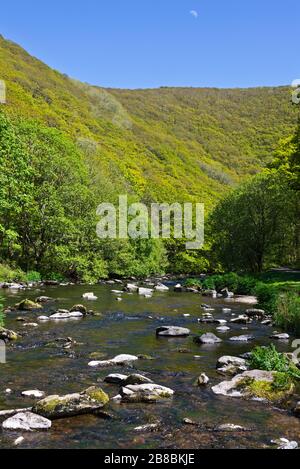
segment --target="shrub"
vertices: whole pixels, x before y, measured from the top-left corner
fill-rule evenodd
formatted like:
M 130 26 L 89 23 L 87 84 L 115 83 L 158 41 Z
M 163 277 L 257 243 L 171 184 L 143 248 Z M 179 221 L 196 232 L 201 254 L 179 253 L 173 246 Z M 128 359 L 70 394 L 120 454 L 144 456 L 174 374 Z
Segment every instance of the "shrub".
M 22 270 L 18 268 L 14 268 L 5 264 L 0 264 L 0 281 L 7 282 L 17 282 L 26 281 L 26 275 Z
M 250 360 L 250 366 L 252 369 L 256 369 L 268 371 L 274 371 L 282 373 L 285 373 L 291 377 L 295 378 L 300 379 L 300 371 L 287 356 L 282 353 L 278 352 L 273 344 L 268 347 L 256 347 L 252 352 Z
M 278 286 L 271 284 L 267 284 L 260 282 L 255 286 L 254 293 L 256 297 L 257 295 L 259 306 L 266 310 L 268 313 L 273 314 L 276 310 L 278 298 L 279 291 L 278 290 Z
M 283 293 L 278 295 L 277 302 L 276 310 L 274 316 L 275 321 L 276 325 L 286 330 L 299 334 L 300 332 L 300 297 L 293 293 Z
M 202 284 L 201 280 L 192 278 L 190 278 L 186 280 L 184 285 L 188 288 L 202 288 Z
M 0 327 L 3 327 L 4 325 L 4 320 L 5 318 L 3 308 L 2 299 L 0 296 Z
M 41 274 L 39 272 L 33 271 L 29 271 L 31 272 L 27 272 L 26 277 L 27 281 L 30 282 L 37 282 L 41 281 Z

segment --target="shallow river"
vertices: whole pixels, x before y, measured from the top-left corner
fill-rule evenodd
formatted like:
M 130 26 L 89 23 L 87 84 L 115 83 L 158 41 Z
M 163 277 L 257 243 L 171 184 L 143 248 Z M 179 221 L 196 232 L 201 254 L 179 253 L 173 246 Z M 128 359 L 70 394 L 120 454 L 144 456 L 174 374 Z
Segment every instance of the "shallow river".
M 224 380 L 216 371 L 216 360 L 223 355 L 237 355 L 250 351 L 254 345 L 271 343 L 269 337 L 273 329 L 255 322 L 247 326 L 248 330 L 241 330 L 246 326 L 232 325 L 228 333 L 216 333 L 224 342 L 213 346 L 197 345 L 193 343 L 193 335 L 203 332 L 216 332 L 216 325 L 198 324 L 197 319 L 202 316 L 201 303 L 210 303 L 216 309 L 215 318 L 230 319 L 232 315 L 221 312 L 223 307 L 233 308 L 233 313 L 242 313 L 247 306 L 236 304 L 232 306 L 222 300 L 212 300 L 190 293 L 156 293 L 149 299 L 124 293 L 122 302 L 117 302 L 111 290 L 120 286 L 99 285 L 95 287 L 75 286 L 46 288 L 16 293 L 1 291 L 6 307 L 14 304 L 25 298 L 34 299 L 38 296 L 45 295 L 57 299 L 58 303 L 50 303 L 45 309 L 70 308 L 75 304 L 84 304 L 98 313 L 102 313 L 102 317 L 88 317 L 78 320 L 41 323 L 37 329 L 25 329 L 22 323 L 15 320 L 21 313 L 9 313 L 5 327 L 28 334 L 7 349 L 7 364 L 0 366 L 0 410 L 30 407 L 34 400 L 21 397 L 23 390 L 40 389 L 48 395 L 81 391 L 98 382 L 111 398 L 118 393 L 118 386 L 102 383 L 106 375 L 115 372 L 130 374 L 133 368 L 116 368 L 94 369 L 87 367 L 92 353 L 98 352 L 101 359 L 111 358 L 121 353 L 137 355 L 146 354 L 154 357 L 154 361 L 140 360 L 133 370 L 147 375 L 157 384 L 165 385 L 176 391 L 173 399 L 159 404 L 109 404 L 107 410 L 114 418 L 108 420 L 94 416 L 84 416 L 54 421 L 51 431 L 23 434 L 25 439 L 19 448 L 109 448 L 263 448 L 269 446 L 272 439 L 283 437 L 300 442 L 300 421 L 288 411 L 273 408 L 265 403 L 218 397 L 211 392 L 210 386 Z M 155 329 L 161 325 L 175 325 L 187 327 L 193 332 L 189 338 L 168 339 L 156 338 Z M 79 344 L 70 350 L 46 346 L 56 339 L 71 337 Z M 215 427 L 226 422 L 246 427 L 252 431 L 228 433 L 214 431 Z M 0 431 L 0 448 L 10 448 L 20 434 Z M 250 333 L 256 336 L 255 342 L 242 344 L 229 342 L 231 336 Z M 204 371 L 211 380 L 210 385 L 204 389 L 194 386 L 195 380 Z M 134 427 L 151 423 L 160 424 L 155 431 L 137 432 Z M 99 300 L 85 303 L 80 296 L 87 291 L 94 291 Z M 200 423 L 199 428 L 182 424 L 184 417 Z M 290 343 L 278 343 L 277 348 L 283 351 L 292 351 Z M 29 322 L 36 321 L 40 313 L 24 313 Z M 8 395 L 4 393 L 8 387 L 14 391 Z

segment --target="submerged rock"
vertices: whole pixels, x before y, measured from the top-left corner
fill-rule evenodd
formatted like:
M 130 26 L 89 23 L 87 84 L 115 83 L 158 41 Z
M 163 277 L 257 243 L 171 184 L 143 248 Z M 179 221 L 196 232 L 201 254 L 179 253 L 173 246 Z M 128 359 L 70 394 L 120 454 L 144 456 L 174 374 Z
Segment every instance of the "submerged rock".
M 151 384 L 149 383 L 153 384 L 153 382 L 151 379 L 139 374 L 133 374 L 126 377 L 126 378 L 124 382 L 124 386 L 132 385 Z
M 125 366 L 138 360 L 140 359 L 136 356 L 123 354 L 115 357 L 113 359 L 101 361 L 91 361 L 88 365 L 88 366 L 93 367 L 98 367 L 119 366 Z
M 16 431 L 14 430 L 22 431 L 45 430 L 50 429 L 52 424 L 51 421 L 44 417 L 31 412 L 21 412 L 9 418 L 3 422 L 2 427 L 3 429 L 7 430 Z
M 216 429 L 217 431 L 222 432 L 246 432 L 250 431 L 250 430 L 244 427 L 238 425 L 227 423 L 229 424 L 225 424 L 219 425 Z
M 253 309 L 247 309 L 245 312 L 245 314 L 249 317 L 254 318 L 252 317 L 263 318 L 265 315 L 265 311 L 261 309 L 257 309 L 251 308 Z
M 213 387 L 212 390 L 215 394 L 230 397 L 258 398 L 271 401 L 279 401 L 291 394 L 294 388 L 292 380 L 288 378 L 284 374 L 285 380 L 282 382 L 283 373 L 258 370 L 252 370 L 250 371 L 246 371 L 236 376 L 229 381 L 224 381 Z
M 138 289 L 138 293 L 139 295 L 148 297 L 152 296 L 153 292 L 153 289 L 145 288 L 141 287 L 139 288 Z
M 129 284 L 131 283 L 127 284 L 125 288 L 124 287 L 124 291 L 131 293 L 135 293 L 138 292 L 139 287 L 137 285 L 133 284 Z
M 222 340 L 212 333 L 206 333 L 199 337 L 197 337 L 193 340 L 197 343 L 204 344 L 214 344 L 222 342 Z
M 155 402 L 159 400 L 164 399 L 170 398 L 174 395 L 174 391 L 169 388 L 155 384 L 152 384 L 148 384 L 134 385 L 130 385 L 121 388 L 120 393 L 123 402 L 138 403 L 142 403 Z
M 186 337 L 190 335 L 190 330 L 186 328 L 174 326 L 163 326 L 156 329 L 156 335 L 162 337 Z
M 20 311 L 30 311 L 42 309 L 42 305 L 40 303 L 36 303 L 30 300 L 26 299 L 15 305 L 16 309 Z
M 75 305 L 70 309 L 70 313 L 79 312 L 83 314 L 84 315 L 86 315 L 88 313 L 87 309 L 84 305 L 78 304 L 79 305 Z
M 102 408 L 109 402 L 109 397 L 101 388 L 93 386 L 80 393 L 76 393 L 63 396 L 54 395 L 47 397 L 36 404 L 33 408 L 33 412 L 44 417 L 52 419 L 69 417 L 84 414 L 93 413 Z
M 255 339 L 255 337 L 251 335 L 243 335 L 239 336 L 235 336 L 230 338 L 229 340 L 233 342 L 247 342 L 251 341 Z
M 17 340 L 19 337 L 19 336 L 16 332 L 0 327 L 0 340 L 5 341 L 3 342 L 8 342 Z
M 41 296 L 35 299 L 36 303 L 40 303 L 38 304 L 45 303 L 55 301 L 53 298 L 45 296 Z
M 280 334 L 275 334 L 270 337 L 271 339 L 280 340 L 289 340 L 290 338 L 289 334 L 285 333 L 280 333 L 282 334 L 278 333 Z
M 83 313 L 82 313 L 78 311 L 74 312 L 70 312 L 66 310 L 61 310 L 56 313 L 50 316 L 49 319 L 50 320 L 58 320 L 75 319 L 79 319 L 83 317 Z
M 82 295 L 82 298 L 89 301 L 94 301 L 98 299 L 98 297 L 93 294 L 95 293 L 91 292 L 88 292 L 90 293 L 86 293 Z

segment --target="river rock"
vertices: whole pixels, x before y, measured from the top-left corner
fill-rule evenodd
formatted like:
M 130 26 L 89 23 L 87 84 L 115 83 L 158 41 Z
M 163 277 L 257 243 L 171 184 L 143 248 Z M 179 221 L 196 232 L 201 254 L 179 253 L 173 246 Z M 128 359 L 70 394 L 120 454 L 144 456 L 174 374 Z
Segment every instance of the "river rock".
M 21 412 L 9 418 L 2 423 L 2 428 L 6 430 L 16 431 L 25 431 L 42 430 L 46 430 L 50 429 L 52 424 L 51 421 L 44 417 L 31 412 Z
M 78 304 L 79 305 L 75 305 L 70 309 L 70 313 L 79 312 L 83 314 L 84 315 L 86 315 L 88 313 L 87 309 L 84 305 Z
M 35 299 L 36 303 L 42 304 L 40 303 L 46 303 L 54 301 L 54 299 L 50 297 L 45 296 L 41 296 Z
M 50 320 L 58 320 L 75 319 L 79 319 L 83 317 L 83 315 L 81 312 L 77 311 L 78 312 L 74 312 L 64 311 L 62 310 L 54 314 L 49 317 Z
M 99 367 L 118 366 L 126 366 L 140 359 L 136 356 L 124 354 L 114 357 L 113 359 L 101 361 L 91 361 L 88 365 L 88 366 L 93 367 Z
M 38 319 L 38 321 L 44 322 L 49 321 L 49 317 L 47 316 L 40 316 L 36 319 Z
M 138 290 L 138 294 L 141 296 L 149 297 L 152 296 L 153 293 L 153 289 L 146 288 L 142 287 L 141 286 Z
M 294 410 L 295 415 L 299 417 L 300 417 L 300 401 L 299 401 L 296 406 Z
M 197 337 L 193 340 L 197 343 L 204 344 L 214 344 L 222 342 L 222 340 L 212 333 L 206 333 L 199 337 Z
M 162 399 L 171 398 L 175 392 L 172 389 L 162 386 L 155 384 L 148 383 L 150 384 L 133 385 L 129 385 L 121 388 L 120 393 L 123 402 L 129 402 L 136 403 L 140 402 L 142 403 L 155 402 Z
M 289 340 L 290 338 L 289 334 L 283 333 L 279 334 L 275 334 L 270 337 L 271 339 L 282 340 Z
M 239 336 L 235 336 L 230 338 L 229 340 L 233 342 L 247 342 L 251 341 L 255 339 L 255 337 L 251 335 L 243 335 Z
M 293 389 L 292 385 L 287 389 L 273 389 L 272 385 L 278 374 L 277 372 L 264 371 L 260 370 L 252 370 L 250 371 L 246 371 L 236 376 L 229 381 L 224 381 L 213 387 L 212 390 L 216 395 L 221 395 L 229 397 L 239 397 L 252 398 L 256 397 L 274 401 L 280 400 L 289 395 Z
M 90 293 L 86 293 L 82 295 L 82 298 L 88 301 L 94 301 L 98 299 L 98 297 L 93 294 L 95 293 L 91 292 L 88 292 Z
M 26 299 L 15 305 L 16 309 L 20 311 L 30 311 L 42 309 L 42 305 L 38 303 L 36 303 L 30 300 Z
M 226 326 L 220 326 L 219 328 L 218 326 L 216 330 L 219 332 L 224 333 L 230 331 L 230 327 Z
M 33 412 L 37 414 L 50 419 L 63 418 L 79 415 L 93 413 L 102 408 L 109 402 L 109 397 L 100 387 L 93 386 L 80 393 L 76 393 L 63 396 L 54 395 L 37 402 L 33 408 Z
M 182 292 L 183 290 L 183 286 L 180 284 L 178 284 L 174 286 L 174 292 Z
M 128 283 L 124 289 L 124 291 L 131 293 L 135 293 L 138 292 L 139 287 L 137 285 Z
M 119 374 L 111 374 L 106 377 L 105 376 L 104 382 L 106 382 L 110 384 L 116 384 L 121 385 L 124 383 L 128 376 L 127 375 Z
M 271 441 L 272 444 L 277 445 L 277 449 L 280 450 L 293 450 L 298 449 L 298 443 L 295 441 L 289 441 L 288 439 L 284 438 L 280 438 L 279 440 Z
M 0 340 L 5 341 L 3 342 L 8 342 L 17 340 L 19 337 L 17 333 L 11 330 L 10 330 L 0 327 Z
M 254 318 L 252 317 L 263 318 L 265 315 L 265 311 L 261 309 L 257 309 L 251 308 L 253 309 L 247 309 L 245 312 L 245 314 L 249 317 Z
M 246 428 L 238 425 L 227 423 L 229 424 L 225 424 L 219 425 L 216 429 L 217 431 L 222 432 L 246 432 L 250 430 Z
M 154 289 L 159 292 L 167 292 L 169 291 L 169 287 L 166 287 L 168 286 L 162 284 L 158 284 Z
M 134 374 L 127 376 L 124 382 L 124 386 L 133 385 L 149 384 L 153 384 L 153 382 L 151 379 L 139 374 Z
M 248 370 L 247 361 L 243 359 L 238 357 L 228 356 L 224 356 L 218 359 L 217 365 L 218 373 L 228 375 L 234 376 Z
M 156 329 L 156 335 L 160 337 L 186 337 L 190 335 L 190 330 L 186 328 L 174 326 L 163 326 Z
M 23 391 L 22 394 L 23 397 L 36 398 L 42 399 L 45 395 L 45 393 L 41 391 L 37 390 L 31 390 L 27 391 Z
M 243 324 L 247 324 L 252 321 L 251 320 L 248 316 L 244 315 L 241 315 L 237 317 L 230 320 L 230 323 Z
M 197 381 L 198 386 L 207 386 L 205 385 L 209 384 L 210 380 L 208 376 L 204 373 L 202 373 L 199 377 Z
M 222 326 L 226 325 L 227 324 L 227 320 L 221 319 L 216 319 L 215 318 L 214 323 L 219 325 Z
M 261 324 L 264 325 L 269 326 L 267 325 L 272 325 L 272 320 L 270 319 L 266 319 L 262 321 Z

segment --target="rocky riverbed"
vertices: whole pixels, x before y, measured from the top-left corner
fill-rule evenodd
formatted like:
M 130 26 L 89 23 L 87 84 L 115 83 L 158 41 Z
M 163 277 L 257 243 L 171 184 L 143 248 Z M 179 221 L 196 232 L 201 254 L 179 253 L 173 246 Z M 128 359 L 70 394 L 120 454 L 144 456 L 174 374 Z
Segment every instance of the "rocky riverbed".
M 272 325 L 271 320 L 255 309 L 254 298 L 214 298 L 214 292 L 208 292 L 205 297 L 193 291 L 186 292 L 176 283 L 163 281 L 167 288 L 153 281 L 138 288 L 133 280 L 125 287 L 119 282 L 96 286 L 57 285 L 33 286 L 29 289 L 7 288 L 1 291 L 8 309 L 2 339 L 6 340 L 7 364 L 0 364 L 0 425 L 4 423 L 0 433 L 0 448 L 20 447 L 31 448 L 265 448 L 300 443 L 300 419 L 294 411 L 299 400 L 299 388 L 288 391 L 283 404 L 267 402 L 249 395 L 249 372 L 247 368 L 247 354 L 255 345 L 267 345 L 274 341 L 278 350 L 292 353 L 292 337 L 283 336 Z M 255 378 L 272 381 L 272 375 L 256 374 Z M 10 415 L 3 413 L 13 409 L 25 411 Z

